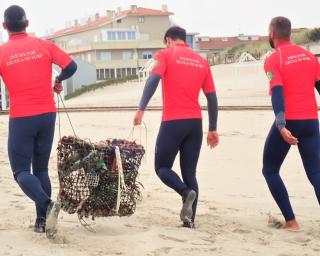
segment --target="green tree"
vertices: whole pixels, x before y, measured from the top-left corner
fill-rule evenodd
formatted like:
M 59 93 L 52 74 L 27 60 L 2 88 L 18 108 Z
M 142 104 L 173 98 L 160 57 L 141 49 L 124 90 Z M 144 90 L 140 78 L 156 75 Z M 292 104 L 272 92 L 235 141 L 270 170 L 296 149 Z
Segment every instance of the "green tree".
M 308 36 L 310 41 L 311 41 L 315 42 L 320 40 L 320 28 L 315 28 L 310 31 Z

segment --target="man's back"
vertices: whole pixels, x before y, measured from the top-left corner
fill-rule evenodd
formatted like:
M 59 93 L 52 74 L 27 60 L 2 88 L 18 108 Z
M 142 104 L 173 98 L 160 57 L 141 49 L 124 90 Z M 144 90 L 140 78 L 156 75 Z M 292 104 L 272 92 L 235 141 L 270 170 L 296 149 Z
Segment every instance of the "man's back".
M 0 74 L 9 91 L 10 101 L 10 117 L 30 116 L 48 112 L 55 112 L 55 107 L 53 98 L 52 81 L 52 63 L 56 63 L 63 68 L 67 66 L 72 61 L 70 57 L 65 54 L 61 54 L 60 50 L 51 42 L 28 36 L 26 33 L 20 33 L 22 34 L 12 35 L 7 43 L 1 46 L 0 51 Z
M 318 119 L 317 109 L 317 105 L 315 97 L 315 84 L 317 77 L 319 66 L 318 60 L 308 51 L 288 41 L 279 45 L 276 50 L 265 62 L 265 68 L 269 78 L 271 81 L 271 88 L 278 85 L 283 85 L 284 89 L 285 101 L 286 119 L 291 120 Z
M 152 72 L 160 75 L 162 79 L 163 97 L 163 120 L 201 118 L 201 112 L 198 100 L 201 88 L 203 89 L 204 93 L 213 92 L 215 91 L 213 81 L 209 64 L 204 59 L 185 44 L 178 44 L 176 46 L 162 50 L 157 54 L 156 59 L 159 63 Z

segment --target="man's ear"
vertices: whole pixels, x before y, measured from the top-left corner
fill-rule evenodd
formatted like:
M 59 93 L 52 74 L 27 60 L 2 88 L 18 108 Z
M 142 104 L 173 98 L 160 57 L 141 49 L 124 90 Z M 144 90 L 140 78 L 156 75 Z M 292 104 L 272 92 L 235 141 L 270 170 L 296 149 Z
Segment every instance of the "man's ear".
M 2 25 L 5 30 L 7 30 L 7 27 L 5 22 L 3 22 Z
M 273 31 L 271 31 L 270 35 L 272 40 L 274 41 L 275 39 L 275 32 Z
M 26 20 L 25 23 L 25 24 L 26 29 L 29 25 L 29 20 Z

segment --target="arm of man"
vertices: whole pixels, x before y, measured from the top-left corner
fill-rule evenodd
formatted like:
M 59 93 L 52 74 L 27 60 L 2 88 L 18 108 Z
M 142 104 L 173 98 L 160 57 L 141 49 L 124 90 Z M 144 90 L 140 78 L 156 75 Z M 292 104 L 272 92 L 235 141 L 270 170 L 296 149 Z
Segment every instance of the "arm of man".
M 139 125 L 142 123 L 142 119 L 144 114 L 144 112 L 150 100 L 154 94 L 158 86 L 159 82 L 161 78 L 158 74 L 151 74 L 148 78 L 145 85 L 141 99 L 139 105 L 139 109 L 136 113 L 134 119 L 134 125 Z
M 77 69 L 77 65 L 75 61 L 72 60 L 71 63 L 68 64 L 65 68 L 61 70 L 61 73 L 55 78 L 60 82 L 61 82 L 69 78 L 75 73 Z
M 316 81 L 315 86 L 315 87 L 317 90 L 320 96 L 320 80 L 318 81 Z
M 274 86 L 272 89 L 272 95 L 271 97 L 272 105 L 275 115 L 276 119 L 275 122 L 276 127 L 278 128 L 284 140 L 288 143 L 292 145 L 296 145 L 298 143 L 298 139 L 292 135 L 290 131 L 286 129 L 285 110 L 285 102 L 284 95 L 283 86 Z
M 292 145 L 297 145 L 298 141 L 291 133 L 286 127 L 285 110 L 285 99 L 282 79 L 281 76 L 278 65 L 273 59 L 269 57 L 266 61 L 264 67 L 265 71 L 270 83 L 270 90 L 272 106 L 274 111 L 276 120 L 275 121 L 276 126 L 279 130 L 284 140 L 288 143 Z
M 219 136 L 217 132 L 217 128 L 218 108 L 218 103 L 217 99 L 216 92 L 211 92 L 213 93 L 207 93 L 205 94 L 207 99 L 208 110 L 209 120 L 209 129 L 207 137 L 207 143 L 210 148 L 212 148 L 216 147 L 219 143 Z
M 216 92 L 212 92 L 214 93 L 209 93 L 205 94 L 205 95 L 207 99 L 208 108 L 209 122 L 209 131 L 216 131 L 217 129 L 218 108 L 218 102 Z
M 272 88 L 272 92 L 271 99 L 273 109 L 276 119 L 275 124 L 276 122 L 276 126 L 279 130 L 279 131 L 286 126 L 285 113 L 285 106 L 284 95 L 283 86 L 279 85 L 280 86 L 275 86 Z
M 203 92 L 205 95 L 207 99 L 208 108 L 209 124 L 209 130 L 207 136 L 207 144 L 211 149 L 215 147 L 219 144 L 219 136 L 217 130 L 218 107 L 218 103 L 217 98 L 215 87 L 212 75 L 211 69 L 208 62 L 205 63 L 205 64 L 207 71 L 202 87 Z
M 161 78 L 160 75 L 156 74 L 151 74 L 148 78 L 145 85 L 143 92 L 142 97 L 140 101 L 139 108 L 140 111 L 145 111 L 146 108 L 150 100 L 154 94 L 157 88 Z
M 166 70 L 166 64 L 165 57 L 162 51 L 161 51 L 156 54 L 155 59 L 155 65 L 150 74 L 146 82 L 141 100 L 140 101 L 139 108 L 135 115 L 134 119 L 133 121 L 134 125 L 141 125 L 144 113 L 144 112 L 150 100 L 154 94 L 158 86 L 160 80 L 163 76 Z
M 55 81 L 54 88 L 53 88 L 56 93 L 59 94 L 61 93 L 63 89 L 62 85 L 62 81 L 63 81 L 69 78 L 76 72 L 77 68 L 77 64 L 72 60 L 64 69 L 62 69 L 60 74 L 56 77 Z
M 320 96 L 320 64 L 317 58 L 315 57 L 317 65 L 316 80 L 315 78 L 316 83 L 315 81 L 315 87 L 319 94 Z

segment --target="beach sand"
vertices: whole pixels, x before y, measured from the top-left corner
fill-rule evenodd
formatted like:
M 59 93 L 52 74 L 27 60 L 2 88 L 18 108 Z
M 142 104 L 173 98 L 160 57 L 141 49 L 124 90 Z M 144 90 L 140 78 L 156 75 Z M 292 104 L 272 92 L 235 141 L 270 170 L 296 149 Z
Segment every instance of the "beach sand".
M 225 106 L 236 105 L 240 106 L 255 105 L 270 105 L 270 99 L 268 95 L 268 81 L 264 72 L 262 65 L 250 65 L 244 66 L 222 65 L 212 67 L 213 76 L 219 99 L 219 104 Z M 87 93 L 83 96 L 78 97 L 68 100 L 68 106 L 72 107 L 79 106 L 130 106 L 138 104 L 144 86 L 143 82 L 129 82 L 123 85 L 110 86 L 94 91 Z M 156 106 L 162 106 L 160 84 L 159 87 L 151 100 L 149 105 Z M 200 96 L 200 102 L 202 105 L 206 104 L 206 97 L 201 93 Z
M 279 230 L 268 227 L 268 218 L 269 214 L 282 220 L 281 214 L 269 192 L 261 172 L 262 166 L 262 152 L 265 138 L 274 119 L 272 111 L 221 111 L 219 117 L 220 145 L 212 151 L 206 146 L 205 139 L 208 124 L 207 113 L 203 112 L 204 122 L 204 140 L 197 171 L 200 194 L 195 230 L 180 228 L 179 215 L 181 204 L 181 198 L 160 182 L 153 169 L 154 147 L 161 117 L 161 112 L 147 112 L 144 119 L 148 128 L 148 141 L 144 139 L 143 130 L 136 129 L 135 139 L 147 146 L 147 155 L 140 169 L 139 179 L 144 186 L 142 200 L 138 204 L 136 212 L 132 217 L 97 218 L 93 225 L 95 233 L 88 232 L 79 223 L 76 215 L 70 215 L 62 211 L 59 217 L 59 239 L 50 242 L 45 236 L 33 233 L 32 226 L 34 222 L 35 212 L 33 203 L 22 193 L 12 177 L 6 150 L 8 116 L 0 116 L 0 161 L 1 165 L 0 182 L 0 255 L 17 256 L 100 256 L 104 255 L 155 256 L 166 255 L 173 256 L 206 255 L 229 256 L 273 255 L 280 256 L 315 256 L 320 254 L 320 210 L 312 187 L 307 179 L 296 147 L 292 148 L 284 164 L 281 172 L 287 186 L 295 212 L 303 230 L 298 233 Z M 133 112 L 95 112 L 93 113 L 71 113 L 70 116 L 79 137 L 97 141 L 109 138 L 128 138 L 132 125 Z M 246 76 L 233 78 L 221 85 L 218 69 L 215 80 L 221 96 L 220 103 L 228 105 L 268 104 L 267 82 L 263 81 L 264 87 L 258 83 L 259 88 L 255 88 Z M 84 95 L 66 102 L 67 106 L 84 105 L 136 105 L 143 87 L 133 83 L 120 86 L 110 87 Z M 50 164 L 50 174 L 53 185 L 53 199 L 58 194 L 58 184 L 56 162 L 56 148 L 59 137 L 58 122 Z M 65 114 L 61 114 L 61 125 L 62 135 L 73 135 Z M 152 104 L 160 104 L 159 90 Z M 173 168 L 179 173 L 178 157 Z M 237 97 L 237 85 L 243 88 Z

